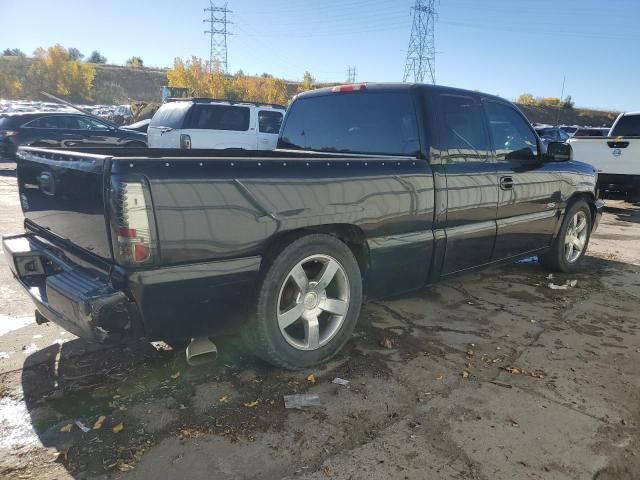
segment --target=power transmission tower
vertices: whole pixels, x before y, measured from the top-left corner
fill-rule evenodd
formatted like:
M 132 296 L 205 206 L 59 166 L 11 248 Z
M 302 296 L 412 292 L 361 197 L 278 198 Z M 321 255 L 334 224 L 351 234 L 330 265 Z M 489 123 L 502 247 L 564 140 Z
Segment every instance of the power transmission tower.
M 356 67 L 354 66 L 349 66 L 348 69 L 347 79 L 347 83 L 355 83 L 356 79 Z
M 233 12 L 227 8 L 227 3 L 220 7 L 214 5 L 213 0 L 209 0 L 210 6 L 204 9 L 205 13 L 209 13 L 209 17 L 204 19 L 202 23 L 208 23 L 210 28 L 203 33 L 210 35 L 210 46 L 209 69 L 211 73 L 213 67 L 214 61 L 218 61 L 226 74 L 228 71 L 227 43 L 227 36 L 232 34 L 227 30 L 227 25 L 233 23 L 228 20 L 228 14 Z
M 435 85 L 435 53 L 434 26 L 437 15 L 435 4 L 435 0 L 416 0 L 412 9 L 413 16 L 412 27 L 407 54 L 403 81 L 406 82 L 410 79 L 414 82 L 423 83 L 426 75 L 428 80 Z

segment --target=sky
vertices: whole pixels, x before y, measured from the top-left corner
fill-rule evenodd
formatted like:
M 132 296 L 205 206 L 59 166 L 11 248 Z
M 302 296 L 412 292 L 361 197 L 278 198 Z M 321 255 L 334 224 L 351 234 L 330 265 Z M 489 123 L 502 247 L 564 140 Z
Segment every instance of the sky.
M 564 95 L 571 95 L 577 106 L 632 111 L 640 111 L 640 0 L 436 0 L 438 16 L 435 28 L 436 60 L 436 80 L 438 84 L 483 91 L 512 100 L 525 91 L 538 96 L 560 96 L 564 76 L 566 80 Z M 319 81 L 334 82 L 346 81 L 348 66 L 356 66 L 357 81 L 402 81 L 412 22 L 410 9 L 415 0 L 228 0 L 231 35 L 228 39 L 229 72 L 241 70 L 248 74 L 268 73 L 290 80 L 301 80 L 306 69 Z M 147 66 L 170 67 L 176 57 L 209 57 L 209 43 L 203 18 L 210 0 L 0 0 L 0 48 L 18 48 L 29 54 L 38 47 L 46 47 L 56 43 L 77 48 L 87 56 L 94 49 L 105 55 L 110 63 L 122 64 L 133 55 L 141 57 Z

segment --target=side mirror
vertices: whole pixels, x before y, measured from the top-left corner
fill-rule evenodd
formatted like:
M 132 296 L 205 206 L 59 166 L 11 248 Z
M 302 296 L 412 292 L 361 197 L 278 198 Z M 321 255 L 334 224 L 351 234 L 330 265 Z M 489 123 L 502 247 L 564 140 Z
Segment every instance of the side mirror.
M 547 146 L 546 159 L 549 161 L 562 162 L 571 160 L 571 147 L 569 144 L 560 142 L 550 142 Z

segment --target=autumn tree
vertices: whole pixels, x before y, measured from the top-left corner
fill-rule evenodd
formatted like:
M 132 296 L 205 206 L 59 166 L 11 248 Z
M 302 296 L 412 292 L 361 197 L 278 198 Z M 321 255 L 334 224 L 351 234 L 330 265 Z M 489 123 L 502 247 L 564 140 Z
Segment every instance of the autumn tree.
M 93 66 L 71 59 L 69 51 L 60 45 L 55 45 L 45 50 L 40 48 L 35 51 L 36 61 L 28 70 L 27 77 L 32 96 L 37 96 L 40 89 L 59 95 L 68 97 L 73 101 L 85 101 L 91 99 L 95 74 L 95 70 Z
M 298 88 L 298 92 L 302 92 L 310 90 L 313 90 L 315 87 L 315 79 L 311 74 L 309 71 L 305 71 L 302 82 L 299 86 Z
M 141 68 L 145 65 L 143 65 L 143 61 L 140 57 L 136 56 L 132 56 L 131 58 L 126 61 L 126 65 L 133 68 Z
M 16 98 L 21 96 L 23 89 L 23 85 L 19 78 L 12 72 L 4 68 L 4 62 L 0 62 L 0 98 Z
M 536 100 L 534 96 L 532 94 L 528 93 L 523 93 L 516 99 L 516 103 L 523 105 L 534 105 L 536 104 Z

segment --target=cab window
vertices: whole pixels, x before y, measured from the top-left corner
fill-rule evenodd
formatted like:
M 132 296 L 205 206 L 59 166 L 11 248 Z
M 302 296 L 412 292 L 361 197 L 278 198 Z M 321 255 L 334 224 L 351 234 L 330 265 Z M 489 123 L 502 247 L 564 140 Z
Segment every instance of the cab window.
M 489 128 L 496 154 L 497 160 L 534 160 L 538 158 L 538 153 L 537 138 L 530 126 L 518 112 L 513 107 L 500 103 L 489 101 L 485 103 L 485 108 L 489 123 Z

